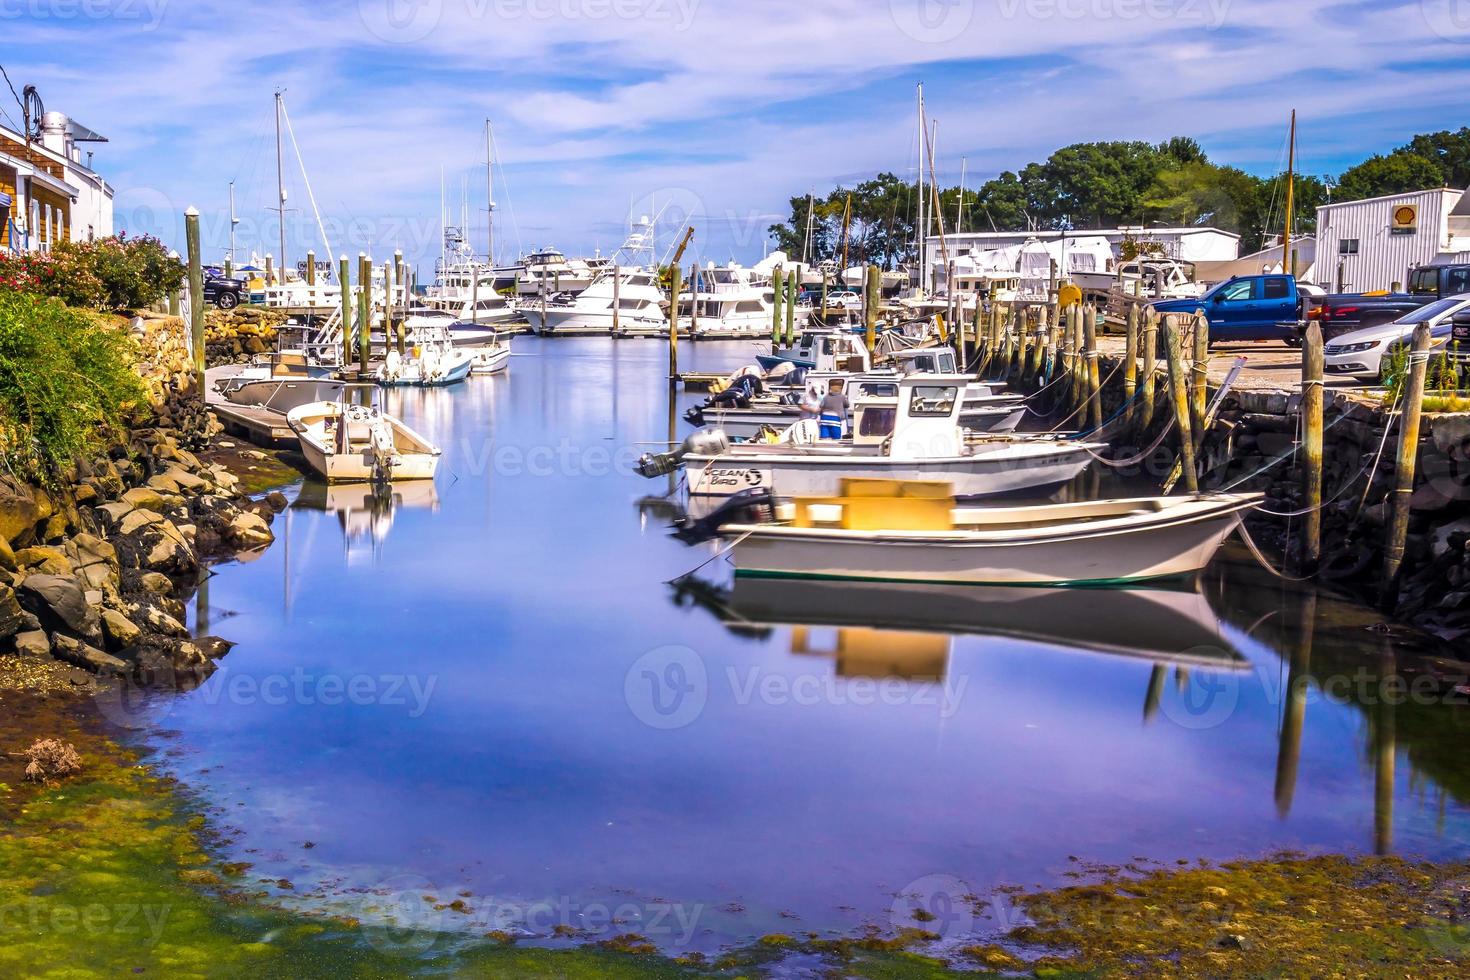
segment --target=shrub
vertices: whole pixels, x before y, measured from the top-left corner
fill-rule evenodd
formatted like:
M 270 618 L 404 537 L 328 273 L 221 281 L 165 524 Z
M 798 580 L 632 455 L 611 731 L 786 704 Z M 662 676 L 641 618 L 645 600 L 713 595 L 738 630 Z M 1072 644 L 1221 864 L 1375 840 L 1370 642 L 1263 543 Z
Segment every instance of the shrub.
M 0 440 L 8 464 L 22 474 L 45 480 L 80 455 L 100 447 L 123 428 L 131 409 L 147 397 L 142 380 L 133 368 L 133 344 L 126 332 L 103 325 L 96 316 L 70 308 L 58 300 L 0 289 Z
M 0 258 L 0 286 L 59 299 L 73 307 L 101 310 L 136 310 L 154 305 L 170 291 L 181 287 L 185 273 L 181 263 L 170 257 L 160 241 L 150 237 L 131 238 L 123 235 L 90 242 L 57 242 L 49 253 L 34 253 Z

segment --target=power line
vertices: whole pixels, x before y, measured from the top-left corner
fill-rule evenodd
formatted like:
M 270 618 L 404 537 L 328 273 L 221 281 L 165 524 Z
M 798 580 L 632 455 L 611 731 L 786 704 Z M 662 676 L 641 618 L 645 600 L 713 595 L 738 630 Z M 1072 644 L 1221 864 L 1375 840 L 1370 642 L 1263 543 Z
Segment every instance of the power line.
M 2 63 L 0 65 L 0 76 L 3 76 L 5 81 L 23 116 L 25 115 L 25 106 L 23 101 L 20 96 L 16 91 L 14 86 Z M 7 118 L 10 118 L 13 124 L 16 121 L 6 113 Z M 23 133 L 22 135 L 29 139 L 29 133 Z

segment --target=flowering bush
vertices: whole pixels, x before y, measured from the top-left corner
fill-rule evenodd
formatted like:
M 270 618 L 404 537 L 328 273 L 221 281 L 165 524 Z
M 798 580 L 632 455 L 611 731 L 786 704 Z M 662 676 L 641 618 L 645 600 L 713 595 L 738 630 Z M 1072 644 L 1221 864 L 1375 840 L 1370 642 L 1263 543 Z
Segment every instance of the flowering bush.
M 71 307 L 102 310 L 136 310 L 154 305 L 168 292 L 181 286 L 185 275 L 182 264 L 170 257 L 160 241 L 150 237 L 128 238 L 125 234 L 90 242 L 57 242 L 48 253 L 29 253 L 12 256 L 0 255 L 0 288 L 58 298 Z

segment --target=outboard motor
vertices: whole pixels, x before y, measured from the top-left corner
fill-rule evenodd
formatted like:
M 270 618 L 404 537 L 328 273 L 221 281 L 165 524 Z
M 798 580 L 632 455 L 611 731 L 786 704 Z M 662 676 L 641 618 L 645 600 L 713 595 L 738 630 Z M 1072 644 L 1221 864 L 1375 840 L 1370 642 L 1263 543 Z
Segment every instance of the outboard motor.
M 687 517 L 676 526 L 675 535 L 686 542 L 695 543 L 709 540 L 719 535 L 722 527 L 727 524 L 752 524 L 773 522 L 775 518 L 774 498 L 769 488 L 762 486 L 746 488 L 729 496 L 712 511 L 700 518 Z
M 706 407 L 723 407 L 750 408 L 749 389 L 742 387 L 733 387 L 709 397 L 706 402 Z
M 720 455 L 728 451 L 730 443 L 724 431 L 715 429 L 696 432 L 687 437 L 677 450 L 667 453 L 646 453 L 639 459 L 638 470 L 641 475 L 651 478 L 667 475 L 682 465 L 685 457 L 691 454 L 706 455 Z
M 690 424 L 701 428 L 706 424 L 703 413 L 705 406 L 699 405 L 695 405 L 690 407 L 682 416 L 684 420 Z

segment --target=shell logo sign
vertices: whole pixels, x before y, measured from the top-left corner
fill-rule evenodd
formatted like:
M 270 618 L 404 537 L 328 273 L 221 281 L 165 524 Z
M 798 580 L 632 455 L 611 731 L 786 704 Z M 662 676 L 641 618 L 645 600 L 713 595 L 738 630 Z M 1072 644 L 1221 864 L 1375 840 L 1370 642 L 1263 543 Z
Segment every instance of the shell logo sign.
M 1396 234 L 1412 234 L 1417 230 L 1418 214 L 1418 206 L 1405 204 L 1394 207 L 1392 216 L 1391 233 Z

